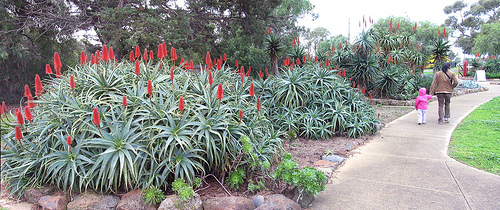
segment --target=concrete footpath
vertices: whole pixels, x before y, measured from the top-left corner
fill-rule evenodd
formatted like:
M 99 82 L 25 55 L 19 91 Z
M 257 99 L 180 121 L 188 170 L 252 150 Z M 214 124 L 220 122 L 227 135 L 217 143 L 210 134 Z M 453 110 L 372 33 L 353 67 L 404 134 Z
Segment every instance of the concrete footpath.
M 377 134 L 372 141 L 358 149 L 359 153 L 348 159 L 345 164 L 338 171 L 332 183 L 327 185 L 325 191 L 319 194 L 309 209 L 475 209 L 500 209 L 500 176 L 495 175 L 470 167 L 458 162 L 447 155 L 447 148 L 453 131 L 460 121 L 480 105 L 500 95 L 500 85 L 492 85 L 485 82 L 479 84 L 488 87 L 489 91 L 452 97 L 451 102 L 451 114 L 450 123 L 445 123 L 441 125 L 437 124 L 437 101 L 429 103 L 426 124 L 417 125 L 417 113 L 414 111 L 390 123 Z

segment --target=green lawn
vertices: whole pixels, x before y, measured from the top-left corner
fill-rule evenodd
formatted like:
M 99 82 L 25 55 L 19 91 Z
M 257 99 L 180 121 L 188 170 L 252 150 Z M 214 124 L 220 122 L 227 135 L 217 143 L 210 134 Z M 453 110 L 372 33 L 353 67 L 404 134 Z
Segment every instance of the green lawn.
M 449 148 L 449 156 L 455 159 L 470 166 L 495 174 L 500 175 L 500 97 L 497 97 L 489 102 L 482 105 L 476 109 L 460 123 L 453 133 Z

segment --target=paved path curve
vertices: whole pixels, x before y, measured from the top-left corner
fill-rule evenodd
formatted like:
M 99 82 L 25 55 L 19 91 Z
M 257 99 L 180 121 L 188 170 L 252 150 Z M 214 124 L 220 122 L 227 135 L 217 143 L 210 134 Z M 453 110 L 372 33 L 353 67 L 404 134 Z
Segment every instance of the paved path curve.
M 339 169 L 332 184 L 328 184 L 325 191 L 320 193 L 310 208 L 315 209 L 475 209 L 500 209 L 500 176 L 478 170 L 460 163 L 451 158 L 447 154 L 447 147 L 453 131 L 459 122 L 477 107 L 495 97 L 500 95 L 500 85 L 490 85 L 486 83 L 479 83 L 491 89 L 489 91 L 452 97 L 451 102 L 451 122 L 438 126 L 437 119 L 437 101 L 429 103 L 427 124 L 417 126 L 417 113 L 414 111 L 390 123 L 377 134 L 372 141 L 359 149 L 359 153 L 348 159 L 344 166 Z

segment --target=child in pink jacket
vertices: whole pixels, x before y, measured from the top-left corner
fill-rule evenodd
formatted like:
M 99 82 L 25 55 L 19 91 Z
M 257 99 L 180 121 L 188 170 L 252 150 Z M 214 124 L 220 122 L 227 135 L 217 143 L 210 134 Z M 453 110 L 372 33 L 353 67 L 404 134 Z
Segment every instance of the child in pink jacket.
M 421 88 L 419 91 L 419 96 L 416 98 L 415 103 L 415 108 L 417 109 L 418 115 L 418 125 L 425 124 L 426 120 L 426 114 L 427 110 L 428 100 L 430 100 L 432 96 L 430 95 L 426 95 L 426 88 Z

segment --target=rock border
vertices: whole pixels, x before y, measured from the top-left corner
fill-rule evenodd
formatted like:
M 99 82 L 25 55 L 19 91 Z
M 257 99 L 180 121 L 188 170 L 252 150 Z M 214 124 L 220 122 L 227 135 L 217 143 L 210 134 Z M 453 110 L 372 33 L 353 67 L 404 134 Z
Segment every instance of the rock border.
M 371 105 L 376 105 L 395 106 L 414 106 L 415 101 L 414 99 L 410 100 L 406 100 L 388 99 L 369 99 Z M 453 97 L 462 95 L 475 93 L 487 91 L 490 89 L 486 87 L 480 87 L 482 88 L 470 89 L 455 89 L 452 95 Z M 438 97 L 434 96 L 429 100 L 429 102 L 436 101 Z

